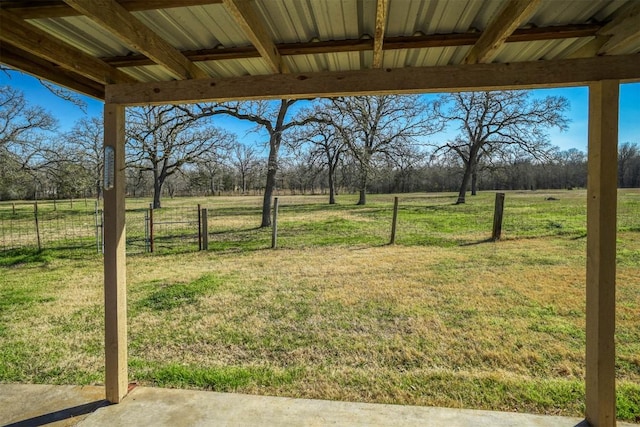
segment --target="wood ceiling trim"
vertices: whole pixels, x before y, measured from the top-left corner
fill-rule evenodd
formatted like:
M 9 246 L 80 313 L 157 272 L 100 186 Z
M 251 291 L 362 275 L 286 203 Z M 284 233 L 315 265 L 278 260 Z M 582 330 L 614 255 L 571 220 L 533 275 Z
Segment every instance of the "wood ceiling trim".
M 164 66 L 176 79 L 205 78 L 209 76 L 189 60 L 184 55 L 146 26 L 114 0 L 65 0 L 69 5 L 106 29 L 130 47 L 140 52 L 158 64 Z
M 2 30 L 0 34 L 0 40 L 38 57 L 58 65 L 75 73 L 102 84 L 133 82 L 137 80 L 119 70 L 107 64 L 103 61 L 87 54 L 76 48 L 55 38 L 48 33 L 26 22 L 9 12 L 2 9 L 0 13 L 0 19 L 2 23 Z
M 374 38 L 373 47 L 373 55 L 372 68 L 379 68 L 382 66 L 383 54 L 383 47 L 386 25 L 388 14 L 389 0 L 377 0 L 376 9 L 376 17 Z
M 32 0 L 30 1 L 4 1 L 0 2 L 0 8 L 8 10 L 23 19 L 35 19 L 58 18 L 83 15 L 62 0 Z M 129 12 L 195 6 L 199 6 L 211 4 L 220 4 L 223 0 L 117 0 L 117 2 Z
M 482 33 L 479 39 L 470 51 L 464 61 L 465 64 L 484 63 L 491 62 L 496 56 L 508 37 L 533 14 L 540 4 L 542 0 L 509 0 Z
M 311 98 L 350 95 L 395 94 L 497 90 L 586 85 L 590 82 L 610 79 L 624 81 L 640 81 L 640 55 L 622 55 L 618 56 L 602 56 L 582 59 L 505 63 L 471 64 L 393 69 L 374 69 L 345 72 L 327 72 L 303 74 L 278 74 L 229 78 L 112 85 L 106 87 L 106 102 L 127 105 L 134 105 L 238 100 Z
M 288 71 L 282 60 L 281 56 L 272 39 L 263 20 L 258 15 L 250 1 L 246 0 L 223 0 L 225 6 L 234 19 L 266 62 L 271 72 L 276 73 L 280 73 Z
M 103 100 L 105 95 L 105 86 L 81 76 L 65 70 L 54 64 L 29 53 L 16 48 L 7 44 L 3 44 L 2 49 L 1 62 L 11 67 L 25 72 L 35 77 L 50 81 L 56 84 L 92 97 L 98 99 Z
M 636 43 L 640 40 L 640 3 L 636 3 L 629 9 L 624 12 L 619 14 L 618 17 L 606 25 L 599 31 L 599 35 L 608 37 L 606 41 L 599 49 L 598 54 L 618 54 L 628 48 L 629 45 Z
M 471 45 L 475 44 L 481 33 L 454 33 L 452 34 L 442 34 L 415 36 L 388 37 L 384 39 L 383 50 L 412 49 L 461 46 Z M 373 49 L 372 39 L 353 39 L 346 40 L 299 43 L 277 44 L 276 46 L 281 56 L 305 55 L 365 51 Z M 580 25 L 570 25 L 524 29 L 517 30 L 505 41 L 510 42 L 520 42 L 589 37 L 595 36 L 601 26 L 596 24 L 582 24 Z M 244 47 L 218 48 L 185 51 L 181 53 L 192 61 L 207 61 L 254 58 L 261 56 L 254 46 Z M 136 54 L 102 59 L 113 67 L 127 67 L 151 65 L 155 63 L 145 56 Z

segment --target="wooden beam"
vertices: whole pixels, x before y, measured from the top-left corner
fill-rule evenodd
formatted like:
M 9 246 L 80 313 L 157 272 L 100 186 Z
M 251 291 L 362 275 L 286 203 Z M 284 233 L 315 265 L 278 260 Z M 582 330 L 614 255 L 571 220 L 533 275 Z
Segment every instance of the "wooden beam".
M 409 36 L 385 37 L 382 51 L 402 49 L 415 49 L 437 47 L 449 47 L 471 45 L 475 44 L 480 36 L 480 33 L 453 33 L 449 34 L 441 34 Z M 348 39 L 314 42 L 277 44 L 276 46 L 281 56 L 305 55 L 367 51 L 372 49 L 373 43 L 371 39 Z M 507 38 L 507 42 L 518 42 L 588 37 L 595 36 L 601 26 L 596 24 L 581 24 L 549 27 L 540 27 L 516 30 L 511 36 Z M 192 61 L 208 61 L 252 58 L 261 57 L 255 46 L 244 47 L 217 48 L 182 51 L 182 54 Z M 107 57 L 101 59 L 114 67 L 128 67 L 150 65 L 155 63 L 144 55 L 127 55 L 116 57 Z
M 133 49 L 142 53 L 157 63 L 165 67 L 176 79 L 206 78 L 208 75 L 185 57 L 175 48 L 143 24 L 114 0 L 64 0 L 68 4 L 94 21 L 109 31 Z
M 597 36 L 568 56 L 568 59 L 583 58 L 591 57 L 596 56 L 601 47 L 606 43 L 610 36 Z
M 267 64 L 272 73 L 282 73 L 288 71 L 264 23 L 255 10 L 250 0 L 223 0 L 226 7 L 229 12 L 245 33 Z
M 56 18 L 83 15 L 68 5 L 62 0 L 39 0 L 23 1 L 19 0 L 17 1 L 4 1 L 0 2 L 0 8 L 8 10 L 23 19 L 37 19 Z M 135 11 L 153 10 L 205 5 L 222 3 L 222 0 L 117 0 L 120 5 L 130 12 Z
M 464 63 L 470 64 L 491 62 L 496 56 L 508 37 L 522 24 L 530 17 L 540 4 L 541 0 L 509 0 L 481 34 L 480 38 L 465 58 Z
M 104 146 L 114 149 L 113 174 L 114 178 L 113 187 L 104 189 L 104 287 L 105 309 L 105 387 L 107 400 L 113 403 L 118 403 L 126 396 L 128 387 L 127 346 L 127 309 L 126 286 L 126 257 L 125 244 L 126 240 L 125 217 L 125 115 L 123 106 L 106 104 L 104 108 Z M 109 162 L 105 160 L 105 168 L 109 168 Z
M 114 68 L 97 58 L 91 56 L 78 49 L 59 40 L 42 30 L 22 20 L 11 13 L 0 9 L 0 20 L 2 24 L 2 31 L 0 31 L 0 41 L 12 45 L 37 57 L 41 58 L 87 78 L 102 84 L 133 82 L 137 80 Z
M 501 63 L 391 69 L 373 69 L 358 71 L 265 75 L 186 81 L 112 85 L 106 87 L 106 102 L 134 105 L 236 100 L 327 97 L 345 95 L 397 94 L 413 93 L 492 90 L 585 85 L 592 81 L 609 78 L 630 81 L 640 81 L 640 55 L 627 55 L 623 56 L 607 56 L 581 59 L 516 63 Z
M 596 427 L 608 426 L 612 427 L 616 425 L 615 368 L 615 307 L 617 164 L 619 89 L 619 82 L 615 80 L 593 82 L 589 87 L 589 135 L 588 158 L 587 223 L 586 324 L 586 418 L 590 425 Z
M 47 80 L 56 84 L 98 99 L 103 100 L 105 92 L 104 85 L 95 82 L 56 66 L 56 65 L 35 56 L 27 52 L 22 51 L 5 43 L 2 46 L 2 51 L 0 57 L 1 62 L 13 68 L 27 73 L 37 78 Z
M 376 7 L 376 17 L 374 38 L 373 55 L 372 68 L 379 68 L 382 66 L 383 52 L 383 45 L 389 4 L 388 0 L 377 0 Z
M 625 11 L 605 26 L 599 31 L 599 35 L 608 36 L 607 40 L 599 50 L 597 54 L 605 54 L 612 55 L 619 54 L 627 49 L 629 45 L 636 43 L 640 40 L 640 3 L 635 2 L 631 8 Z

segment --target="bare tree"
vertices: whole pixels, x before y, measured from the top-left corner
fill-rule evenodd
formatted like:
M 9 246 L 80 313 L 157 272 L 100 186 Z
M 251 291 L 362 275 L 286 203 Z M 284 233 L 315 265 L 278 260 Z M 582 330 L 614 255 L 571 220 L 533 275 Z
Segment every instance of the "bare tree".
M 78 162 L 91 171 L 92 180 L 94 185 L 96 198 L 100 199 L 102 192 L 103 158 L 103 122 L 101 118 L 97 117 L 83 118 L 76 122 L 71 130 L 65 135 L 69 145 L 75 147 Z
M 0 86 L 0 149 L 11 150 L 17 147 L 31 145 L 38 137 L 42 132 L 54 131 L 57 127 L 57 122 L 52 115 L 45 111 L 42 107 L 36 106 L 31 106 L 24 97 L 23 93 L 8 86 Z
M 195 163 L 198 158 L 227 144 L 234 138 L 221 130 L 212 126 L 207 120 L 194 118 L 183 114 L 181 109 L 175 106 L 153 106 L 136 108 L 129 111 L 127 132 L 128 158 L 127 165 L 145 171 L 151 171 L 153 175 L 154 193 L 153 204 L 154 208 L 161 208 L 160 202 L 162 187 L 168 177 L 180 171 L 183 166 L 191 163 Z
M 183 107 L 183 111 L 191 117 L 205 117 L 223 114 L 252 122 L 267 132 L 269 136 L 269 152 L 267 162 L 267 171 L 265 189 L 263 200 L 261 227 L 267 227 L 271 225 L 271 201 L 276 184 L 276 177 L 278 169 L 278 157 L 284 133 L 294 127 L 304 125 L 315 119 L 309 116 L 287 120 L 289 108 L 299 100 L 283 99 L 278 102 L 262 101 L 252 101 L 205 105 L 197 105 L 193 107 Z
M 240 176 L 242 195 L 246 194 L 247 190 L 248 179 L 252 171 L 257 168 L 258 162 L 257 151 L 256 147 L 250 146 L 240 143 L 236 143 L 231 149 L 231 161 Z
M 455 152 L 464 163 L 464 173 L 456 204 L 465 203 L 466 191 L 473 174 L 483 157 L 489 158 L 502 150 L 513 149 L 513 147 L 535 158 L 539 158 L 547 153 L 551 147 L 548 136 L 547 129 L 554 126 L 562 130 L 566 130 L 568 121 L 563 114 L 569 107 L 569 101 L 563 97 L 547 97 L 543 99 L 531 99 L 529 91 L 495 91 L 491 92 L 481 92 L 459 93 L 444 95 L 433 106 L 433 112 L 443 126 L 453 122 L 459 125 L 460 135 L 453 140 L 439 146 L 435 152 Z
M 640 179 L 640 147 L 637 143 L 625 142 L 620 145 L 618 152 L 618 186 L 622 188 L 629 187 L 633 187 L 639 184 Z
M 35 176 L 36 170 L 49 165 L 55 151 L 50 148 L 51 142 L 57 127 L 57 122 L 52 115 L 39 106 L 33 106 L 25 98 L 22 92 L 8 86 L 0 86 L 0 157 L 3 180 L 4 193 L 25 193 L 14 186 L 24 186 L 25 175 Z M 11 183 L 12 188 L 7 187 Z M 35 195 L 35 185 L 33 189 Z
M 359 169 L 359 196 L 358 205 L 366 205 L 366 194 L 369 181 L 375 171 L 375 162 L 377 157 L 394 157 L 400 154 L 404 145 L 415 143 L 419 138 L 435 132 L 436 128 L 425 114 L 427 109 L 422 97 L 417 95 L 401 96 L 382 95 L 376 96 L 342 97 L 334 98 L 326 101 L 323 115 L 326 121 L 338 129 L 347 145 L 352 156 L 356 159 Z
M 311 144 L 309 162 L 318 163 L 326 168 L 329 191 L 329 204 L 336 204 L 336 172 L 341 159 L 343 155 L 348 148 L 342 134 L 331 122 L 320 121 L 311 123 L 296 137 L 302 143 L 306 142 Z

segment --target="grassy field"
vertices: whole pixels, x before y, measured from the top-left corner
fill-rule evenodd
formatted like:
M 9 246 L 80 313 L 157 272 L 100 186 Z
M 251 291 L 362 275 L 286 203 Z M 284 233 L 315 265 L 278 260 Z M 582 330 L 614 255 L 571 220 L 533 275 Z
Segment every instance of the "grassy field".
M 139 254 L 127 257 L 130 377 L 139 384 L 312 398 L 489 409 L 581 416 L 584 408 L 585 294 L 585 191 L 553 192 L 507 192 L 503 241 L 490 244 L 493 194 L 483 193 L 462 206 L 453 205 L 454 194 L 401 195 L 397 244 L 388 246 L 393 196 L 372 195 L 368 206 L 355 207 L 355 196 L 341 195 L 337 206 L 327 206 L 325 196 L 281 196 L 279 250 L 270 250 L 271 230 L 259 228 L 259 197 L 226 197 L 166 200 L 168 209 L 199 204 L 209 207 L 210 251 L 194 252 L 192 246 L 171 246 L 159 254 Z M 103 381 L 102 257 L 96 254 L 65 250 L 17 250 L 0 253 L 0 381 L 66 384 L 94 384 Z M 640 190 L 628 190 L 619 194 L 618 275 L 616 324 L 618 418 L 640 423 Z M 127 200 L 128 210 L 142 210 L 149 201 Z

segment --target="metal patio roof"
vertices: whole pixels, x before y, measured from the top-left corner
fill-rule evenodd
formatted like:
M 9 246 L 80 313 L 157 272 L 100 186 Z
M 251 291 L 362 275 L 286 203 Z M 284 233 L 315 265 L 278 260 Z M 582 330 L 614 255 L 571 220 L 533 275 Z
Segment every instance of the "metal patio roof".
M 631 55 L 640 62 L 640 0 L 263 0 L 73 0 L 11 1 L 1 0 L 0 5 L 0 62 L 103 100 L 106 86 L 111 84 L 212 78 L 217 79 L 264 75 L 435 67 L 482 63 L 514 63 Z

